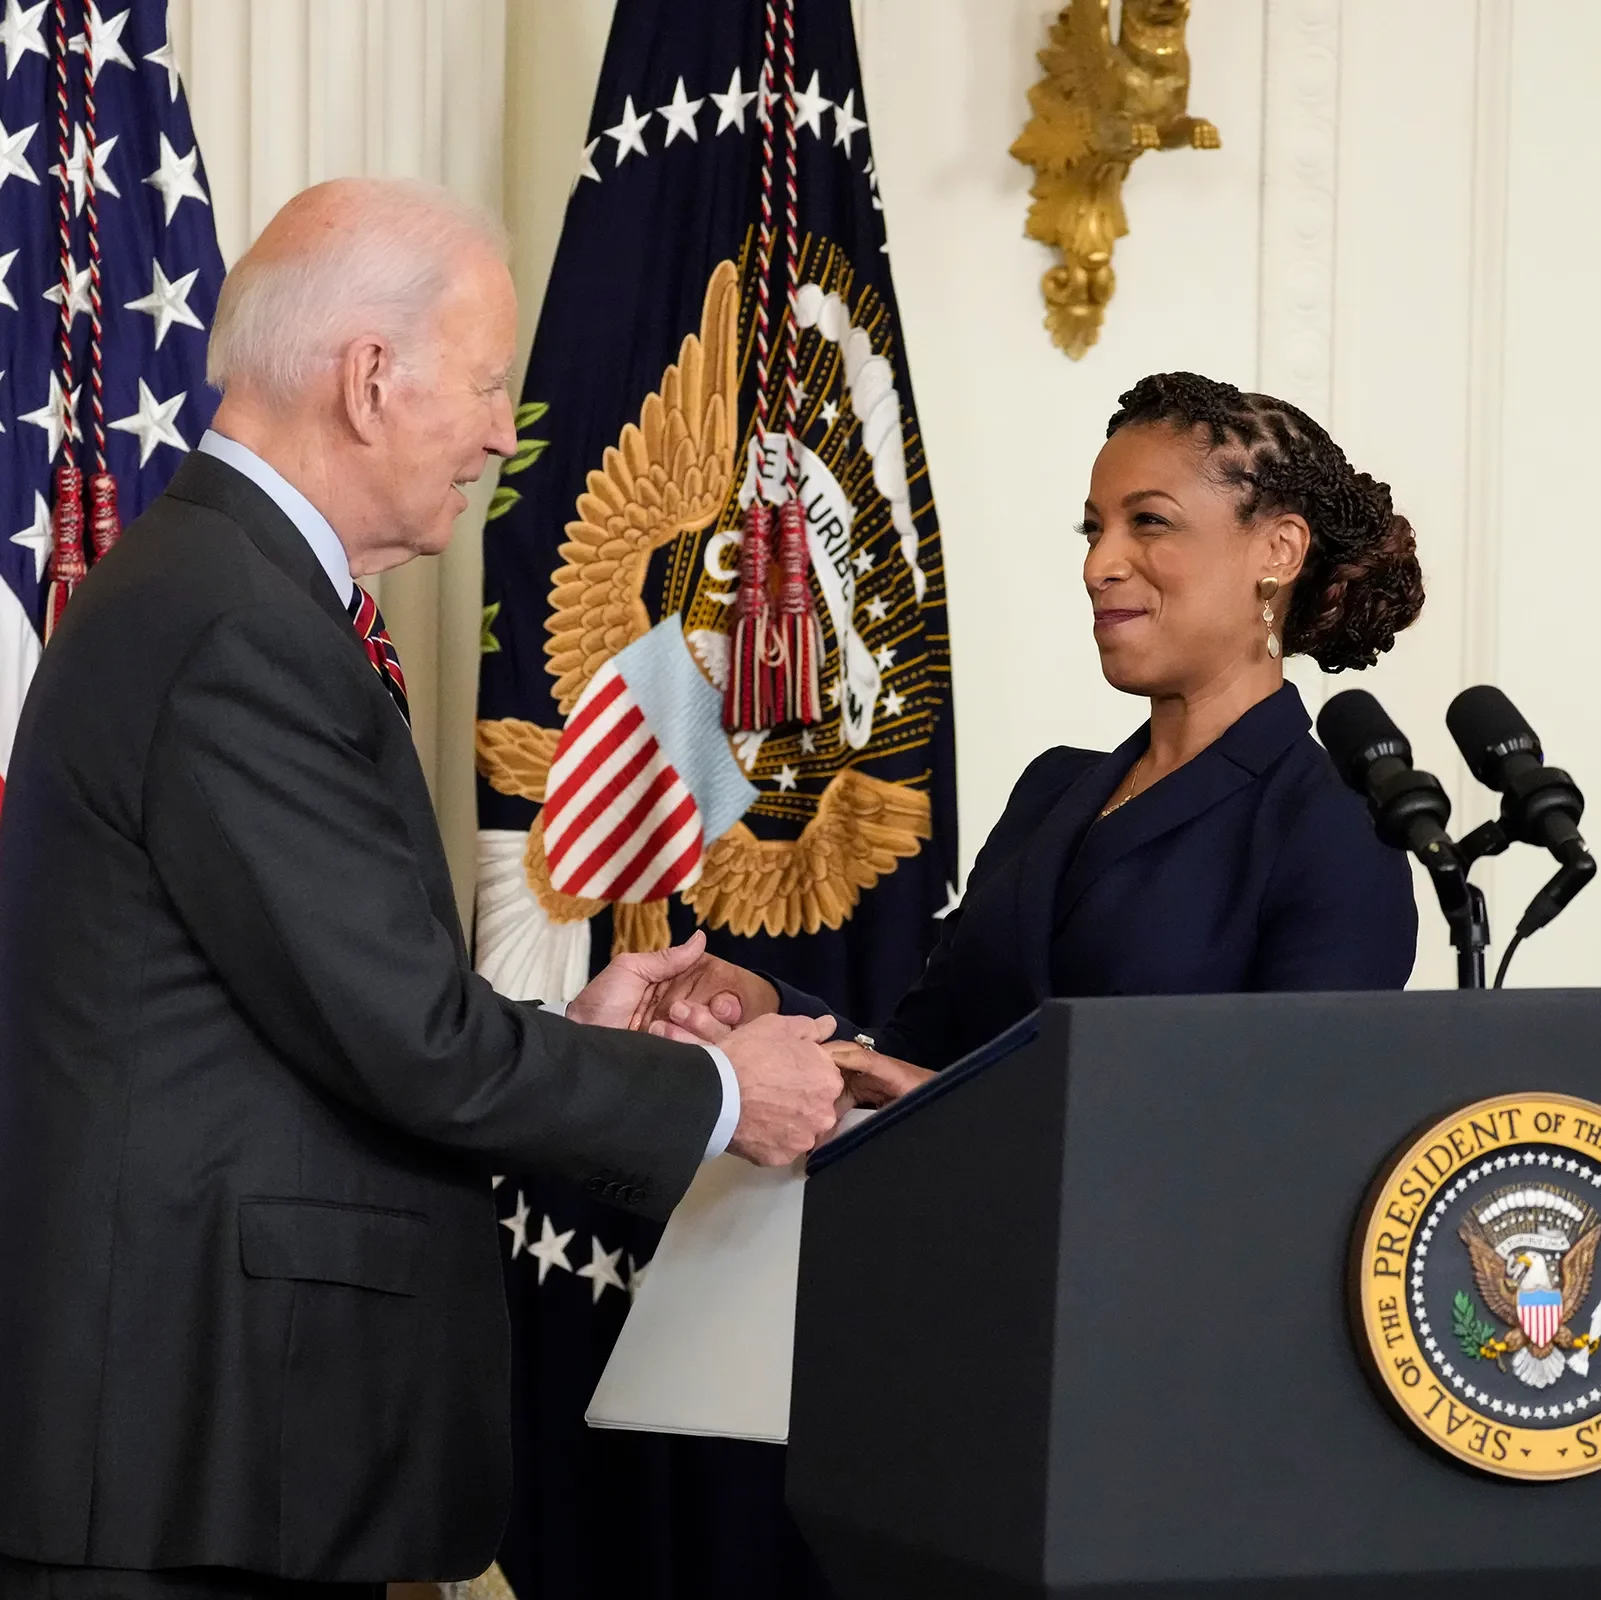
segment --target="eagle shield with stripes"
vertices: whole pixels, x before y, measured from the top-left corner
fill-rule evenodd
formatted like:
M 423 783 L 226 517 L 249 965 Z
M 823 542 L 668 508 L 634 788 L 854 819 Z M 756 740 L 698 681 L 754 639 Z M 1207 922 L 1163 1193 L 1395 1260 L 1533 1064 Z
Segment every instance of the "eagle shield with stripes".
M 599 668 L 569 718 L 551 761 L 543 819 L 544 848 L 553 889 L 570 896 L 634 903 L 662 900 L 699 879 L 707 841 L 716 839 L 745 812 L 756 792 L 735 763 L 722 730 L 720 698 L 694 665 L 676 619 L 668 619 Z

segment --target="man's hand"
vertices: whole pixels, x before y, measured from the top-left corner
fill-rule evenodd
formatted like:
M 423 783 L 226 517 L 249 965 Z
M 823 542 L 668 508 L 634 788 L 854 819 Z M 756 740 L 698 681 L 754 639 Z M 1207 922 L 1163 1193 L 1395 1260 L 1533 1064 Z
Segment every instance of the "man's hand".
M 834 1019 L 766 1015 L 730 1032 L 720 1045 L 733 1068 L 740 1087 L 740 1117 L 728 1150 L 759 1166 L 782 1166 L 807 1153 L 834 1129 L 837 1121 L 836 1101 L 843 1092 L 843 1079 L 820 1042 L 833 1034 Z
M 697 959 L 666 980 L 653 984 L 629 1026 L 680 1038 L 686 1033 L 705 1042 L 719 1042 L 728 1031 L 757 1018 L 778 1012 L 779 994 L 770 982 L 749 970 L 704 952 L 704 937 L 698 933 Z
M 879 1107 L 889 1103 L 935 1076 L 934 1072 L 867 1048 L 853 1041 L 837 1041 L 825 1045 L 826 1051 L 843 1074 L 846 1092 L 856 1106 Z
M 625 954 L 617 957 L 569 1003 L 565 1015 L 575 1022 L 624 1029 L 645 1025 L 637 1019 L 646 1011 L 650 996 L 661 986 L 679 979 L 692 972 L 697 962 L 705 959 L 705 935 L 698 930 L 684 944 L 662 951 Z

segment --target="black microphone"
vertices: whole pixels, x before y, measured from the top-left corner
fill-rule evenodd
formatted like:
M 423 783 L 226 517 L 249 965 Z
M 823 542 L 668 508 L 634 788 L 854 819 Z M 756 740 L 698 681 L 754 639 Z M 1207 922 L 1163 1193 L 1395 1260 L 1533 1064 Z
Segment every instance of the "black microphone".
M 1335 696 L 1324 705 L 1317 722 L 1319 737 L 1345 782 L 1366 798 L 1380 839 L 1393 847 L 1409 850 L 1431 869 L 1465 870 L 1445 827 L 1451 814 L 1451 801 L 1436 777 L 1413 767 L 1411 745 L 1371 693 L 1351 689 Z
M 1502 690 L 1482 684 L 1459 693 L 1447 711 L 1447 725 L 1475 778 L 1502 795 L 1500 825 L 1509 838 L 1547 849 L 1563 868 L 1537 895 L 1517 927 L 1522 937 L 1552 920 L 1593 876 L 1597 867 L 1577 827 L 1585 806 L 1582 794 L 1566 771 L 1546 766 L 1539 738 Z
M 1503 795 L 1502 826 L 1512 839 L 1545 848 L 1566 863 L 1588 853 L 1577 825 L 1585 807 L 1581 791 L 1565 771 L 1545 765 L 1539 738 L 1502 691 L 1484 684 L 1460 692 L 1447 711 L 1446 724 L 1475 778 Z

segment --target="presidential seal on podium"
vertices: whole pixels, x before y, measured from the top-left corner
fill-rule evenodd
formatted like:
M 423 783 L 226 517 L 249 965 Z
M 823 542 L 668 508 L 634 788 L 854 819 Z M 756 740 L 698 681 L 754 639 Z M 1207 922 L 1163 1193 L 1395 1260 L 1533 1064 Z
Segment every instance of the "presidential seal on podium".
M 1594 1273 L 1601 1218 L 1601 1105 L 1554 1094 L 1525 1094 L 1479 1101 L 1445 1118 L 1408 1143 L 1377 1180 L 1354 1236 L 1351 1274 L 1357 1340 L 1386 1395 L 1429 1441 L 1475 1469 L 1522 1480 L 1567 1478 L 1601 1469 L 1601 1360 L 1601 1294 Z

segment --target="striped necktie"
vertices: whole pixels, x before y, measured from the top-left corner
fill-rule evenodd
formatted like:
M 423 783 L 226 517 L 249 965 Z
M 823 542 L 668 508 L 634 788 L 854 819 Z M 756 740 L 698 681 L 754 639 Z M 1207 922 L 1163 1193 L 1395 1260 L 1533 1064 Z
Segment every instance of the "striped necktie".
M 371 662 L 409 726 L 409 706 L 404 675 L 398 656 L 375 600 L 360 585 L 356 585 L 347 608 L 358 637 L 364 646 Z

